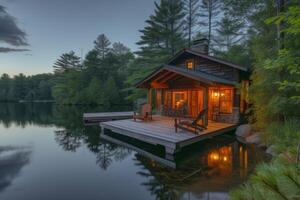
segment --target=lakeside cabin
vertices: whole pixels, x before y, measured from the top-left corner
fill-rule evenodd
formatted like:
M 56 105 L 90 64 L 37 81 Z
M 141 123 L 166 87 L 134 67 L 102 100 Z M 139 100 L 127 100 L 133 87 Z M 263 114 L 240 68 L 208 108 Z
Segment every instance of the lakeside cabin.
M 123 135 L 156 145 L 161 145 L 165 147 L 166 153 L 173 154 L 183 147 L 194 143 L 235 129 L 239 121 L 247 106 L 246 102 L 247 90 L 249 82 L 247 68 L 232 63 L 209 55 L 208 52 L 208 41 L 205 39 L 201 39 L 194 42 L 190 48 L 183 49 L 171 58 L 168 62 L 157 69 L 152 73 L 136 84 L 137 88 L 145 89 L 148 91 L 147 104 L 151 106 L 149 112 L 155 111 L 155 115 L 149 120 L 135 120 L 131 119 L 103 122 L 101 124 L 102 129 L 108 129 L 116 133 Z M 200 131 L 189 131 L 189 129 L 177 130 L 177 119 L 182 118 L 198 118 L 201 112 L 201 119 L 202 123 Z

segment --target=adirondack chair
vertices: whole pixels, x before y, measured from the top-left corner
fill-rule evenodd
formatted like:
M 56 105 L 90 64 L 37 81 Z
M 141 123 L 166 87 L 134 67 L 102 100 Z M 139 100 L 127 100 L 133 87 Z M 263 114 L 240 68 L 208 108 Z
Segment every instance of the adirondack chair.
M 191 120 L 186 120 L 188 119 L 182 120 L 178 118 L 175 118 L 175 132 L 177 132 L 179 128 L 180 129 L 192 132 L 194 132 L 196 135 L 199 130 L 200 132 L 206 129 L 207 128 L 203 123 L 204 116 L 206 115 L 206 109 L 203 109 L 197 116 L 195 119 Z M 201 122 L 202 120 L 202 124 Z
M 140 107 L 140 111 L 138 113 L 134 112 L 134 116 L 133 117 L 134 121 L 136 121 L 136 119 L 142 120 L 143 121 L 152 120 L 152 108 L 150 104 L 144 104 Z

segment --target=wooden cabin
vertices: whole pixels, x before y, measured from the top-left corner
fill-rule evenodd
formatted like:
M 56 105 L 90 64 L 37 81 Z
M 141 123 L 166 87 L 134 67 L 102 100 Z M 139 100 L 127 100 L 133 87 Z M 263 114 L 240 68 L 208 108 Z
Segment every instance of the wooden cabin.
M 175 55 L 165 64 L 146 77 L 137 84 L 137 88 L 143 88 L 148 90 L 148 101 L 153 107 L 157 114 L 168 116 L 177 115 L 181 109 L 183 115 L 192 117 L 196 117 L 201 110 L 206 109 L 207 111 L 205 119 L 206 126 L 211 121 L 230 123 L 238 123 L 240 118 L 240 114 L 244 112 L 245 108 L 245 98 L 246 94 L 243 94 L 244 89 L 240 87 L 247 87 L 248 83 L 247 68 L 212 56 L 208 55 L 208 42 L 205 38 L 194 42 L 191 48 L 182 50 Z

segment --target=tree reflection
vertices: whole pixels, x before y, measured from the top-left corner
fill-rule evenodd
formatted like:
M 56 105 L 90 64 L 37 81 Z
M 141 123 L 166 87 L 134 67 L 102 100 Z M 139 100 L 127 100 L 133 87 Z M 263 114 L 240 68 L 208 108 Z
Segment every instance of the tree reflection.
M 101 142 L 99 150 L 97 153 L 97 163 L 100 167 L 101 169 L 105 170 L 115 161 L 119 162 L 123 160 L 132 153 L 131 152 L 128 148 L 126 148 L 104 141 L 105 142 Z
M 83 123 L 82 118 L 84 112 L 96 112 L 107 111 L 107 108 L 99 107 L 77 106 L 62 106 L 54 104 L 44 103 L 6 103 L 4 104 L 0 104 L 0 123 L 9 128 L 12 124 L 23 127 L 32 124 L 39 126 L 54 126 L 58 128 L 54 132 L 55 136 L 55 140 L 60 147 L 65 151 L 76 152 L 78 148 L 85 146 L 96 155 L 96 164 L 102 169 L 105 170 L 114 162 L 122 161 L 132 152 L 128 149 L 100 139 L 100 130 L 99 126 L 91 126 L 85 127 Z M 117 110 L 128 109 L 125 107 L 121 108 L 114 108 Z
M 82 135 L 74 133 L 73 131 L 69 130 L 58 130 L 56 131 L 55 132 L 55 139 L 58 144 L 66 151 L 68 151 L 75 152 L 77 148 L 78 148 L 82 145 L 81 144 Z

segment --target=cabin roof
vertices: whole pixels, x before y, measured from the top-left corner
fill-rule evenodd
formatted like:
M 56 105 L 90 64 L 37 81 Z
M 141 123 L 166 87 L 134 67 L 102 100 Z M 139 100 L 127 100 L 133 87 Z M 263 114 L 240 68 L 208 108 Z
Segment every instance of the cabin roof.
M 185 77 L 190 78 L 194 80 L 202 82 L 209 85 L 217 83 L 225 84 L 229 85 L 233 85 L 237 84 L 237 82 L 228 80 L 221 78 L 217 77 L 213 75 L 198 71 L 182 68 L 170 65 L 163 65 L 149 75 L 145 78 L 136 84 L 136 87 L 142 88 L 145 87 L 143 84 L 154 79 L 157 75 L 162 73 L 163 72 L 171 72 L 171 73 L 180 75 Z
M 247 68 L 224 60 L 213 56 L 208 55 L 195 51 L 194 51 L 190 49 L 183 49 L 180 51 L 171 58 L 167 63 L 170 64 L 175 60 L 181 56 L 186 53 L 198 56 L 204 59 L 210 60 L 210 61 L 218 63 L 232 67 L 242 71 L 248 71 L 248 69 Z

